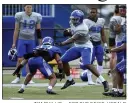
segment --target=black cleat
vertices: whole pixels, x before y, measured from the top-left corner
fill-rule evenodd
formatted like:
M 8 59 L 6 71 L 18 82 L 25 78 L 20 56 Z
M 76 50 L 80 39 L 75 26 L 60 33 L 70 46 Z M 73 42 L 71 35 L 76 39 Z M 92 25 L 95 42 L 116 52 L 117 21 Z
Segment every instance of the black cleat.
M 112 95 L 114 91 L 112 90 L 108 91 L 110 92 L 106 92 L 102 93 L 103 95 L 108 96 L 112 96 Z
M 67 80 L 63 87 L 60 89 L 64 89 L 70 86 L 71 85 L 75 84 L 75 81 L 72 79 L 71 81 Z
M 126 95 L 123 91 L 123 93 L 119 93 L 118 91 L 118 96 L 116 97 L 126 97 Z
M 104 91 L 106 92 L 109 91 L 109 85 L 107 81 L 106 81 L 102 82 L 102 83 L 104 87 Z
M 53 91 L 51 90 L 46 90 L 47 95 L 48 94 L 55 95 L 58 94 Z
M 18 91 L 18 93 L 23 93 L 24 91 L 23 87 L 22 89 L 21 87 Z
M 118 91 L 114 92 L 113 91 L 112 97 L 126 97 L 126 95 L 125 95 L 123 91 L 123 93 L 119 93 Z

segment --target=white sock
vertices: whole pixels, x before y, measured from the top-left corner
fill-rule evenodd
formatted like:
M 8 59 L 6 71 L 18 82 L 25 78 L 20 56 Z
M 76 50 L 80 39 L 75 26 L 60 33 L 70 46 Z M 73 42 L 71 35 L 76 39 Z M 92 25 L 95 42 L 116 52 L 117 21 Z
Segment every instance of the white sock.
M 67 80 L 72 81 L 72 79 L 73 79 L 71 75 L 70 76 L 66 76 L 67 78 Z
M 123 93 L 123 89 L 118 89 L 119 93 Z
M 52 90 L 52 86 L 50 84 L 48 87 L 48 90 Z
M 90 70 L 87 70 L 87 72 L 88 82 L 91 82 L 92 80 L 92 74 Z
M 21 88 L 24 89 L 25 89 L 27 85 L 23 84 L 22 84 Z
M 99 78 L 101 82 L 104 82 L 105 80 L 101 75 L 97 78 Z
M 116 88 L 112 88 L 113 91 L 118 91 L 118 89 Z
M 103 66 L 101 66 L 97 65 L 97 70 L 101 75 L 103 71 Z
M 18 77 L 16 77 L 16 79 L 21 79 Z

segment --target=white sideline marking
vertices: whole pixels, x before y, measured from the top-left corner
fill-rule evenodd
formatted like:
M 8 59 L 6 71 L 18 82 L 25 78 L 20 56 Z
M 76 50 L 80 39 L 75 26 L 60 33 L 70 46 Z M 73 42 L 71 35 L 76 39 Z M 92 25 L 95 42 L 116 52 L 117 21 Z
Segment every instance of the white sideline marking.
M 44 87 L 48 86 L 48 83 L 36 83 L 34 84 L 29 84 L 26 86 L 39 87 Z M 86 83 L 76 83 L 73 85 L 71 86 L 79 86 L 77 87 L 82 86 L 80 87 L 85 86 L 92 86 L 99 85 L 101 84 L 89 85 Z M 19 87 L 23 84 L 3 84 L 3 87 Z M 54 86 L 63 86 L 65 84 L 63 83 L 58 83 Z M 112 85 L 112 83 L 109 83 L 109 85 Z
M 24 98 L 12 97 L 8 98 L 14 100 L 23 100 Z

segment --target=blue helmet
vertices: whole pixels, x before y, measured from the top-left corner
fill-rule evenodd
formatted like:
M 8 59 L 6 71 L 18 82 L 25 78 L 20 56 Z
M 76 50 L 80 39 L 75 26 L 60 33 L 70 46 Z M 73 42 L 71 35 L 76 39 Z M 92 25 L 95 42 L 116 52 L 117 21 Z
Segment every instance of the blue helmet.
M 11 48 L 8 52 L 8 56 L 9 60 L 13 61 L 17 61 L 17 51 L 18 50 L 14 49 Z
M 76 26 L 82 23 L 84 18 L 84 13 L 80 10 L 74 10 L 71 14 L 70 18 L 70 22 L 75 26 Z
M 87 74 L 87 70 L 86 70 L 82 72 L 80 76 L 81 80 L 87 82 L 88 80 Z
M 45 37 L 45 39 L 44 37 L 42 41 L 43 45 L 49 44 L 50 45 L 54 45 L 54 41 L 53 38 L 49 37 Z

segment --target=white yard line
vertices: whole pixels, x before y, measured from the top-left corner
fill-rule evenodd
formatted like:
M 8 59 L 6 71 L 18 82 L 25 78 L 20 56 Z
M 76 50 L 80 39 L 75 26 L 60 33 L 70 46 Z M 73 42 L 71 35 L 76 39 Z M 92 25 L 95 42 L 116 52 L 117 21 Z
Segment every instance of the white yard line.
M 36 83 L 34 84 L 28 84 L 28 86 L 35 87 L 44 87 L 48 86 L 48 83 Z M 3 87 L 19 87 L 23 84 L 3 84 Z M 77 87 L 81 86 L 79 87 L 86 86 L 96 86 L 94 85 L 87 85 L 89 84 L 82 82 L 84 83 L 76 83 L 73 85 L 71 86 L 79 86 Z M 65 84 L 63 83 L 58 83 L 54 86 L 63 86 Z M 112 83 L 109 83 L 109 85 L 112 85 Z M 99 85 L 101 84 L 97 84 L 95 85 Z

